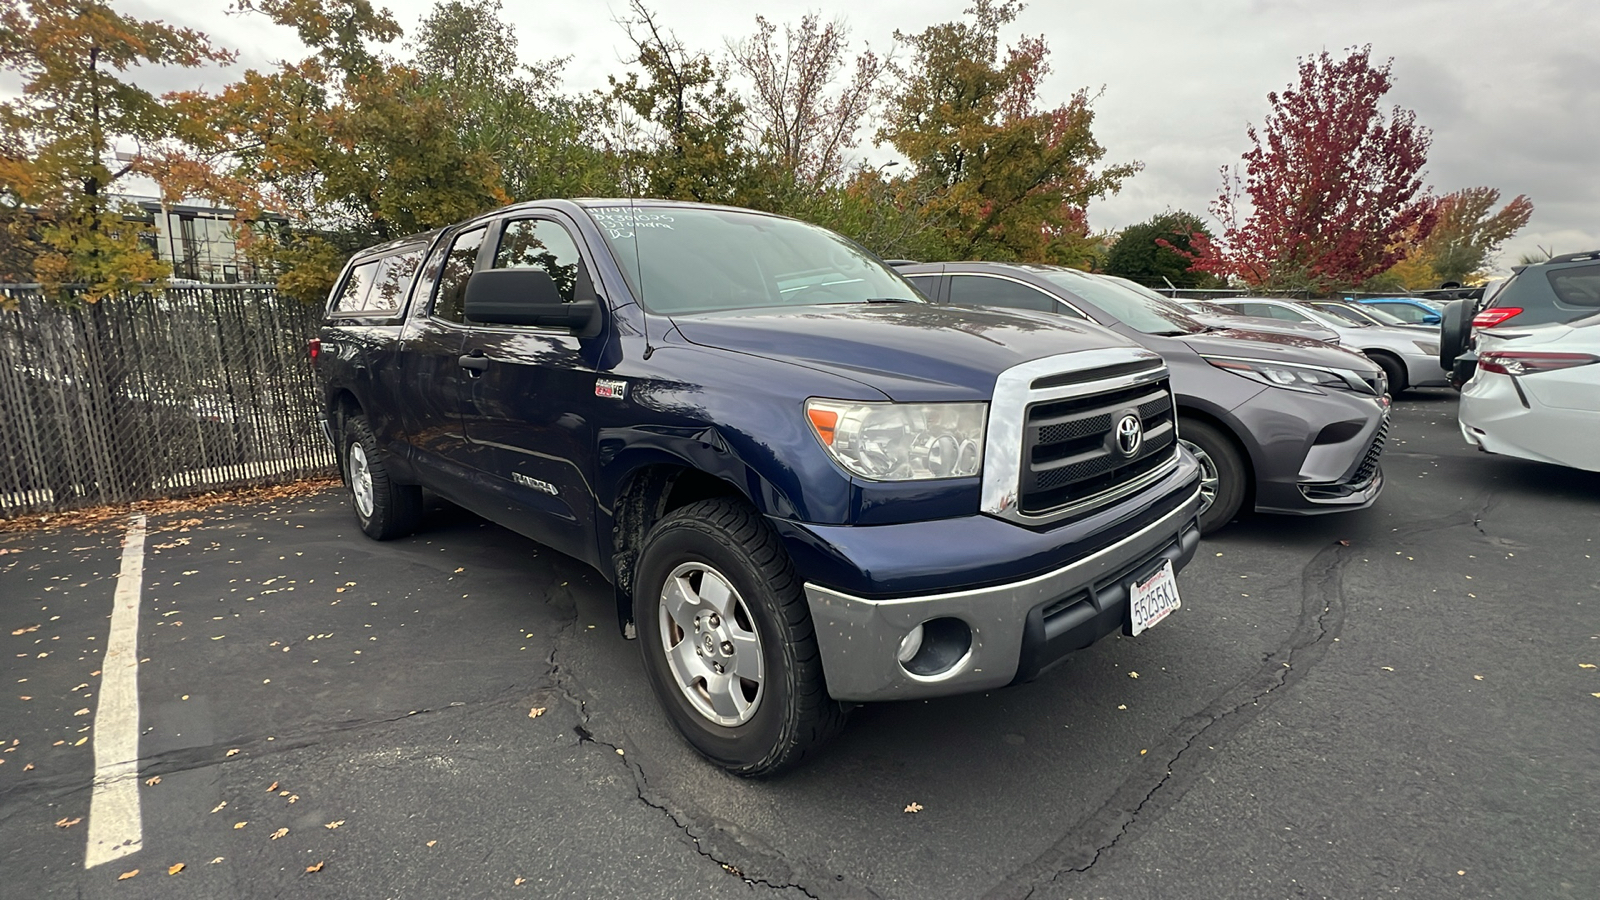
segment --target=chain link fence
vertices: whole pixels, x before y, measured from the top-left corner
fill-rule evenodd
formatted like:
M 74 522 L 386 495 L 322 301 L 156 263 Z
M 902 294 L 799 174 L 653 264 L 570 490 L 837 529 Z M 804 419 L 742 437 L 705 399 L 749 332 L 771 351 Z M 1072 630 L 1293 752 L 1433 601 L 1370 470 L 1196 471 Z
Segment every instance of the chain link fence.
M 188 494 L 225 486 L 281 483 L 334 472 L 334 458 L 318 427 L 315 389 L 306 342 L 316 334 L 318 309 L 279 297 L 271 285 L 207 285 L 110 296 L 95 303 L 49 304 L 35 286 L 0 285 L 0 517 Z

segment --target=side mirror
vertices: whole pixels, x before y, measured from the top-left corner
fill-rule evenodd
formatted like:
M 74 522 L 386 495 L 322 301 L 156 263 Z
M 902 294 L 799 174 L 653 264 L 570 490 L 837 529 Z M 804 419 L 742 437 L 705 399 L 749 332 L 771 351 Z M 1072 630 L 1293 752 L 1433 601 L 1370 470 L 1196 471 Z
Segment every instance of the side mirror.
M 464 316 L 472 323 L 566 328 L 581 336 L 594 336 L 600 319 L 598 302 L 592 298 L 565 302 L 550 275 L 539 268 L 481 269 L 470 276 L 465 289 Z
M 1434 325 L 1441 324 L 1442 320 L 1441 316 L 1437 314 L 1428 314 L 1423 317 L 1422 324 L 1429 325 Z

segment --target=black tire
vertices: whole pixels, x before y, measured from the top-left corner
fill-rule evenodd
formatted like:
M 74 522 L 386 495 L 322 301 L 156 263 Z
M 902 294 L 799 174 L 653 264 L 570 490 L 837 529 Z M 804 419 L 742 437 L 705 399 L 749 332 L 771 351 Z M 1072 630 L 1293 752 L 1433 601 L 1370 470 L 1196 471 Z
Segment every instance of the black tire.
M 1221 430 L 1203 421 L 1189 417 L 1179 417 L 1179 439 L 1188 444 L 1202 464 L 1202 489 L 1212 495 L 1200 514 L 1199 523 L 1202 536 L 1213 533 L 1233 520 L 1239 513 L 1249 490 L 1249 471 L 1235 442 Z M 1205 484 L 1215 474 L 1214 494 Z
M 1442 314 L 1439 359 L 1442 368 L 1448 371 L 1452 370 L 1456 359 L 1466 350 L 1471 332 L 1471 316 L 1472 300 L 1458 300 L 1447 304 Z
M 396 484 L 387 470 L 385 454 L 381 451 L 365 417 L 359 414 L 345 419 L 341 430 L 343 445 L 339 456 L 345 482 L 351 493 L 352 508 L 363 532 L 375 540 L 388 540 L 408 534 L 418 526 L 422 513 L 422 495 L 420 486 Z
M 777 536 L 753 509 L 736 500 L 716 499 L 693 503 L 670 513 L 650 532 L 643 546 L 634 587 L 634 616 L 646 674 L 671 722 L 698 752 L 734 774 L 747 777 L 772 775 L 794 766 L 843 727 L 848 709 L 827 694 L 820 654 L 803 589 Z M 694 631 L 679 624 L 664 596 L 670 577 L 693 589 L 697 603 L 715 575 L 733 592 L 725 607 L 733 612 L 729 622 L 714 614 L 714 603 L 683 606 L 693 613 Z M 719 696 L 738 692 L 747 702 L 742 721 L 714 722 L 713 665 L 724 665 L 729 672 Z M 695 658 L 678 658 L 668 648 L 681 645 L 698 652 Z M 730 655 L 719 656 L 736 639 L 745 654 L 753 650 L 755 664 L 737 648 Z M 674 665 L 693 667 L 682 681 L 674 675 Z M 738 676 L 758 672 L 753 696 L 750 680 Z
M 1400 360 L 1387 353 L 1379 351 L 1373 351 L 1365 354 L 1384 371 L 1389 387 L 1389 394 L 1393 397 L 1398 397 L 1408 386 L 1406 368 Z

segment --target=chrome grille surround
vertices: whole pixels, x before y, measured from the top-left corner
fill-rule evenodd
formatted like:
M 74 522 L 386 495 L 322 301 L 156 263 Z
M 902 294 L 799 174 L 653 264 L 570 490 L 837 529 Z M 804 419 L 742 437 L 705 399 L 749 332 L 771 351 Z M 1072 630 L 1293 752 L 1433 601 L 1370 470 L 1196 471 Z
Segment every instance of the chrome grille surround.
M 1135 477 L 1064 505 L 1035 513 L 1024 512 L 1021 500 L 1030 447 L 1026 438 L 1030 409 L 1037 404 L 1108 393 L 1163 381 L 1169 374 L 1159 355 L 1146 349 L 1131 348 L 1106 348 L 1056 355 L 1024 363 L 1002 372 L 997 379 L 989 411 L 982 482 L 981 512 L 1027 526 L 1044 526 L 1112 502 L 1134 493 L 1170 473 L 1178 462 L 1178 446 L 1174 441 L 1163 462 Z

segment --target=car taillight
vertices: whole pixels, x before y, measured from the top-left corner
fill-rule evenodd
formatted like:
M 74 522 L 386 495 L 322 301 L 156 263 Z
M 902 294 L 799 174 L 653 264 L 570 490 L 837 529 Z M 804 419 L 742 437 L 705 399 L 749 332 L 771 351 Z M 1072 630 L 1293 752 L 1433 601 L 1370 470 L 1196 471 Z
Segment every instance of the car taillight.
M 1473 326 L 1479 328 L 1489 328 L 1497 326 L 1524 312 L 1523 308 L 1513 307 L 1491 307 L 1484 310 L 1475 315 L 1472 321 Z
M 1477 365 L 1480 370 L 1515 376 L 1558 370 L 1599 363 L 1600 357 L 1579 353 L 1517 351 L 1490 351 L 1480 354 Z
M 308 354 L 311 361 L 315 362 L 319 357 L 321 345 L 320 339 L 314 338 L 308 341 Z

